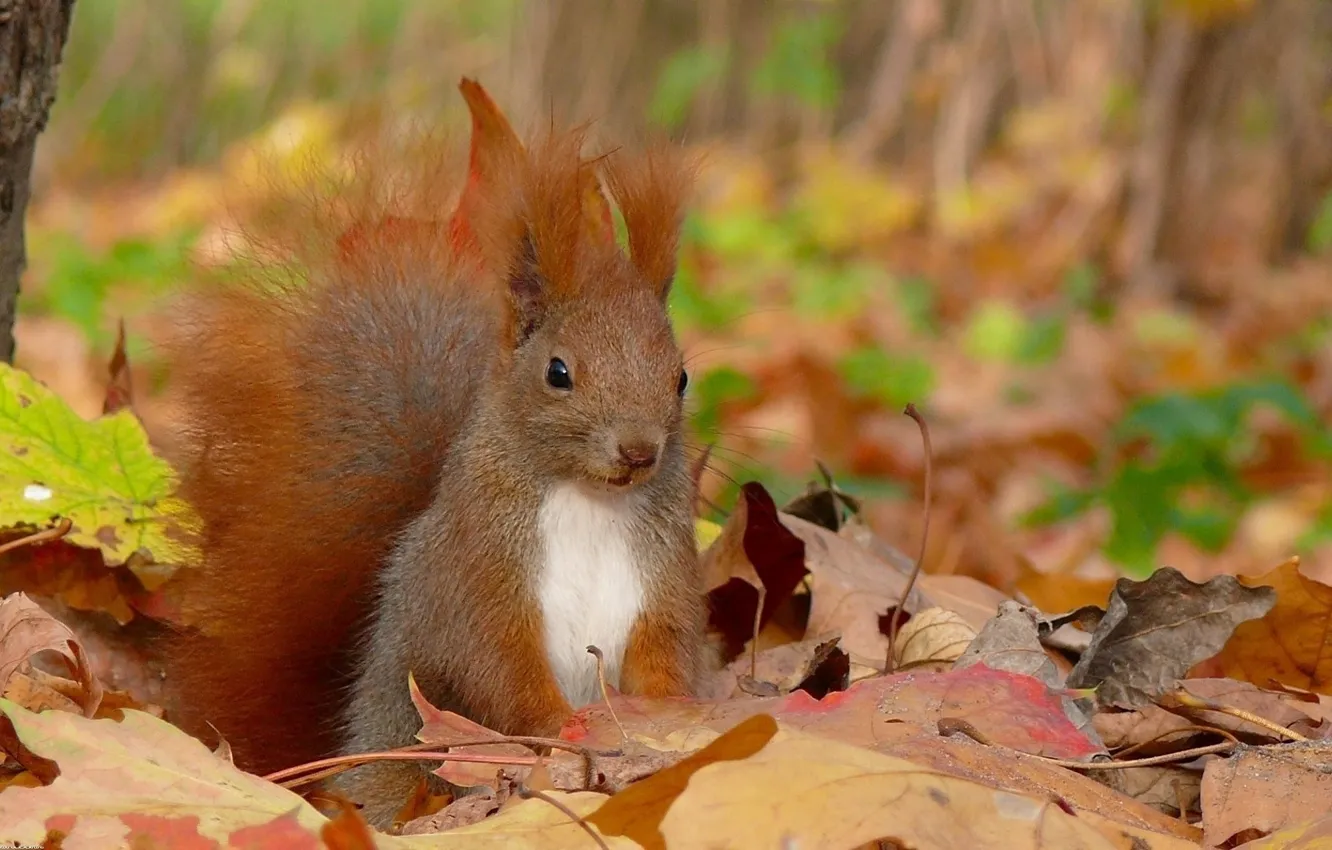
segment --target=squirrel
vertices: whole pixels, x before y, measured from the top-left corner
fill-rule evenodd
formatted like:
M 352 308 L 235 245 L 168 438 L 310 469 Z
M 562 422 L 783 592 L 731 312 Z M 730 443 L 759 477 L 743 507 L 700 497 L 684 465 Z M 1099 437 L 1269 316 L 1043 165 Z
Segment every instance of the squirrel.
M 466 78 L 459 85 L 472 117 L 471 157 L 456 213 L 443 225 L 431 214 L 450 177 L 430 155 L 364 163 L 336 200 L 317 204 L 308 222 L 286 209 L 270 217 L 295 233 L 282 247 L 299 256 L 300 280 L 253 278 L 189 293 L 176 314 L 178 332 L 164 347 L 187 422 L 179 491 L 199 517 L 200 565 L 180 571 L 167 589 L 191 627 L 173 636 L 164 663 L 176 723 L 206 742 L 226 740 L 237 766 L 260 774 L 314 759 L 411 745 L 422 724 L 408 688 L 411 676 L 427 700 L 504 734 L 554 736 L 574 710 L 601 698 L 593 644 L 603 652 L 605 681 L 627 695 L 684 696 L 695 693 L 703 669 L 705 604 L 693 530 L 693 485 L 683 443 L 683 399 L 689 377 L 666 308 L 692 169 L 680 148 L 661 146 L 585 160 L 583 129 L 552 131 L 524 145 L 482 87 Z M 398 760 L 363 765 L 334 778 L 334 790 L 361 805 L 368 823 L 386 827 L 431 768 Z M 615 241 L 609 201 L 621 212 L 629 250 Z

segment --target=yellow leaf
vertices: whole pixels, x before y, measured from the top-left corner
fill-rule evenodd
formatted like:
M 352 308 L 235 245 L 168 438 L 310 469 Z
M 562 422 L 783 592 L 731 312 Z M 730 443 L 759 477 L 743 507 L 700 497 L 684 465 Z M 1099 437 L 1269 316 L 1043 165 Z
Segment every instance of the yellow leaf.
M 695 519 L 694 525 L 697 549 L 701 552 L 705 550 L 720 536 L 723 527 L 718 524 L 704 519 Z
M 866 749 L 778 727 L 773 718 L 760 714 L 735 727 L 704 750 L 618 794 L 586 819 L 607 835 L 625 835 L 647 848 L 724 846 L 736 850 L 797 846 L 805 850 L 858 847 L 878 840 L 923 850 L 963 847 L 973 850 L 1136 847 L 1175 850 L 1197 847 L 1190 841 L 1121 825 L 1084 813 L 1074 816 L 1049 800 L 1026 796 L 956 777 Z

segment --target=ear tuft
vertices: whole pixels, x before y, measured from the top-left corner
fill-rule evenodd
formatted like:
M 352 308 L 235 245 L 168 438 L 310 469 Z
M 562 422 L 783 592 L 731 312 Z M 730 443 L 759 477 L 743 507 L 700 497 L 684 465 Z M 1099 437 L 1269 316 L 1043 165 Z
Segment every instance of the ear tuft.
M 695 177 L 696 165 L 679 146 L 660 144 L 636 153 L 618 153 L 607 158 L 604 169 L 609 190 L 624 218 L 628 234 L 631 262 L 664 301 L 669 293 L 676 269 L 680 230 Z

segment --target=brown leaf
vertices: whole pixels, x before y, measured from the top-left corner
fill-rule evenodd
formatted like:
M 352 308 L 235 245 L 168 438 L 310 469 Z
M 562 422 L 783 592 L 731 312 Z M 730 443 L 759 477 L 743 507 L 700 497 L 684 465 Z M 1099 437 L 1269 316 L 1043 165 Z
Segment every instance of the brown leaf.
M 11 594 L 0 601 L 0 690 L 4 689 L 12 675 L 37 655 L 50 650 L 58 652 L 66 667 L 74 674 L 82 692 L 79 704 L 85 716 L 94 716 L 102 700 L 103 690 L 101 683 L 92 673 L 81 645 L 72 630 L 49 615 L 22 592 Z
M 493 789 L 485 789 L 458 798 L 437 812 L 405 823 L 400 832 L 405 835 L 428 834 L 442 832 L 480 822 L 499 810 L 501 803 Z
M 1113 749 L 1141 744 L 1168 732 L 1182 732 L 1191 726 L 1202 725 L 1223 729 L 1251 743 L 1272 743 L 1281 741 L 1270 730 L 1228 714 L 1206 710 L 1189 710 L 1186 715 L 1174 713 L 1153 705 L 1126 712 L 1101 712 L 1094 719 L 1094 724 L 1107 746 Z M 1332 728 L 1332 700 L 1320 703 L 1312 703 L 1279 693 L 1261 690 L 1250 683 L 1220 678 L 1187 679 L 1180 683 L 1189 693 L 1231 707 L 1241 709 L 1309 737 L 1321 737 Z M 1204 743 L 1194 738 L 1206 737 L 1213 742 L 1216 736 L 1197 731 L 1191 736 L 1176 734 L 1145 751 L 1147 755 Z
M 742 486 L 740 496 L 720 535 L 702 556 L 702 568 L 709 593 L 710 628 L 722 635 L 727 660 L 739 656 L 747 642 L 755 636 L 755 615 L 762 598 L 760 627 L 770 619 L 777 608 L 787 601 L 806 575 L 804 543 L 781 524 L 774 502 L 762 485 L 751 481 Z
M 701 769 L 721 762 L 745 759 L 762 749 L 777 732 L 777 722 L 770 717 L 760 714 L 745 720 L 690 757 L 615 795 L 586 820 L 605 835 L 627 837 L 649 850 L 665 850 L 667 845 L 661 831 L 661 824 L 675 801 L 690 783 L 691 778 Z
M 791 844 L 814 847 L 859 847 L 876 842 L 913 847 L 1017 848 L 1135 846 L 1146 848 L 1183 848 L 1195 846 L 1172 836 L 1067 812 L 1044 796 L 1016 794 L 983 780 L 953 776 L 931 767 L 778 726 L 771 717 L 758 714 L 689 759 L 611 798 L 602 808 L 587 819 L 605 834 L 625 835 L 650 850 L 672 846 L 707 846 L 726 835 L 729 848 L 771 848 Z
M 893 606 L 897 605 L 906 583 L 905 576 L 852 540 L 794 516 L 782 515 L 782 523 L 804 542 L 805 565 L 809 569 L 811 604 L 806 635 L 813 638 L 839 634 L 842 646 L 856 662 L 876 664 L 881 670 L 887 647 L 887 639 L 880 629 L 880 618 Z M 907 609 L 911 612 L 928 606 L 931 602 L 917 589 Z
M 501 734 L 450 711 L 437 709 L 425 699 L 413 676 L 409 681 L 410 697 L 424 724 L 416 736 L 421 742 L 448 748 L 451 753 L 483 755 L 499 758 L 513 758 L 519 763 L 533 759 L 532 751 L 521 744 L 503 744 L 472 746 L 451 746 L 456 741 L 503 740 Z M 458 786 L 467 787 L 493 784 L 501 764 L 447 761 L 434 771 L 435 775 Z M 528 768 L 519 768 L 525 777 Z
M 894 648 L 894 660 L 897 668 L 912 667 L 929 662 L 951 665 L 967 650 L 977 636 L 976 632 L 960 615 L 942 608 L 934 607 L 918 612 L 899 631 Z
M 1188 817 L 1195 819 L 1200 810 L 1200 795 L 1201 775 L 1196 771 L 1172 765 L 1127 768 L 1122 770 L 1101 771 L 1097 777 L 1109 787 L 1125 795 L 1172 817 Z
M 1264 685 L 1271 679 L 1288 685 L 1332 695 L 1332 588 L 1303 574 L 1297 560 L 1292 560 L 1263 575 L 1255 577 L 1241 576 L 1240 581 L 1251 588 L 1265 586 L 1275 593 L 1275 603 L 1262 618 L 1240 624 L 1215 660 L 1217 668 L 1227 676 Z
M 1171 688 L 1196 663 L 1212 656 L 1225 644 L 1239 623 L 1263 616 L 1275 603 L 1276 593 L 1269 588 L 1245 588 L 1230 576 L 1218 576 L 1201 585 L 1190 581 L 1177 570 L 1166 567 L 1141 582 L 1122 577 L 1116 584 L 1104 616 L 1092 635 L 1091 644 L 1067 678 L 1069 688 L 1096 688 L 1100 704 L 1129 708 L 1146 705 Z
M 338 799 L 339 814 L 321 828 L 320 837 L 329 850 L 375 850 L 375 842 L 370 828 L 354 805 L 343 799 Z
M 1203 824 L 1206 847 L 1228 846 L 1233 836 L 1253 830 L 1259 836 L 1309 821 L 1313 815 L 1327 812 L 1332 798 L 1332 775 L 1326 768 L 1332 761 L 1332 742 L 1324 741 L 1241 748 L 1228 758 L 1208 761 L 1202 783 Z
M 743 695 L 774 696 L 799 689 L 807 691 L 817 699 L 832 691 L 846 689 L 849 672 L 849 658 L 838 647 L 836 637 L 829 640 L 813 639 L 771 647 L 757 653 L 755 667 L 755 682 L 749 682 L 749 657 L 743 656 L 732 661 L 725 672 L 731 687 L 724 692 L 715 694 L 719 699 Z M 762 694 L 753 688 L 759 683 L 769 686 Z
M 999 612 L 983 629 L 954 665 L 954 669 L 962 669 L 981 662 L 991 668 L 1033 676 L 1053 688 L 1060 685 L 1059 671 L 1038 638 L 1037 612 L 1014 601 L 1006 601 L 1000 605 Z
M 123 318 L 119 320 L 117 338 L 113 354 L 109 366 L 109 380 L 103 405 L 103 414 L 109 414 L 126 407 L 132 407 L 133 399 L 131 376 L 126 349 L 125 325 Z

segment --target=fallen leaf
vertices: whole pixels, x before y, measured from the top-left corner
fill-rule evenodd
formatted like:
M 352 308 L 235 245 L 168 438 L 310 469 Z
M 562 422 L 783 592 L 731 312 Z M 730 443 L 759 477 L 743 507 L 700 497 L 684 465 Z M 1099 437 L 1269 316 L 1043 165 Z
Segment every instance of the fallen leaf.
M 648 849 L 667 847 L 660 830 L 661 822 L 674 801 L 689 784 L 693 775 L 705 766 L 723 761 L 745 759 L 762 749 L 777 731 L 776 721 L 765 715 L 756 715 L 740 723 L 696 753 L 615 795 L 586 819 L 605 835 L 623 836 Z
M 907 577 L 851 540 L 794 516 L 782 515 L 781 522 L 804 542 L 805 564 L 809 572 L 811 604 L 806 632 L 809 637 L 839 634 L 842 645 L 855 662 L 877 665 L 881 669 L 887 653 L 887 639 L 880 627 L 880 618 L 899 603 Z M 918 589 L 906 609 L 913 611 L 929 606 L 930 602 Z
M 1206 764 L 1202 784 L 1203 826 L 1206 846 L 1227 846 L 1237 834 L 1256 832 L 1258 837 L 1309 821 L 1313 817 L 1327 812 L 1332 801 L 1332 775 L 1326 767 L 1332 763 L 1332 742 L 1322 741 L 1239 748 L 1226 759 L 1213 759 Z
M 1261 617 L 1274 605 L 1277 593 L 1267 588 L 1245 588 L 1232 576 L 1218 576 L 1202 584 L 1193 583 L 1174 568 L 1163 568 L 1141 582 L 1122 577 L 1116 584 L 1105 613 L 1092 636 L 1091 643 L 1066 680 L 1069 688 L 1096 688 L 1099 703 L 1128 709 L 1151 703 L 1158 696 L 1174 687 L 1193 665 L 1216 654 L 1240 623 Z
M 66 835 L 66 846 L 75 846 L 84 836 L 169 837 L 166 846 L 180 846 L 186 835 L 224 845 L 245 827 L 315 834 L 326 820 L 296 794 L 238 770 L 212 754 L 202 743 L 158 719 L 134 710 L 123 711 L 122 720 L 91 720 L 66 712 L 33 713 L 0 698 L 0 714 L 12 727 L 18 740 L 35 755 L 55 761 L 60 771 L 50 784 L 39 788 L 10 788 L 0 795 L 0 818 L 7 840 L 37 846 L 56 824 Z M 278 820 L 294 816 L 294 824 L 276 826 Z
M 472 793 L 458 798 L 437 812 L 405 823 L 401 831 L 403 835 L 427 834 L 438 833 L 481 822 L 498 811 L 501 804 L 493 789 L 485 789 L 477 793 Z
M 492 756 L 498 758 L 512 757 L 520 761 L 531 761 L 534 757 L 532 751 L 524 745 L 510 743 L 472 746 L 453 746 L 453 742 L 504 739 L 501 734 L 450 711 L 437 710 L 421 693 L 414 677 L 409 676 L 409 688 L 412 701 L 424 725 L 416 736 L 419 741 L 440 746 L 456 753 Z M 500 765 L 489 763 L 474 763 L 455 761 L 445 761 L 433 772 L 440 778 L 463 787 L 493 784 Z M 519 768 L 524 776 L 528 768 Z
M 806 574 L 804 544 L 780 523 L 774 502 L 762 485 L 752 482 L 742 485 L 740 498 L 716 540 L 701 556 L 701 564 L 709 597 L 710 627 L 723 637 L 727 659 L 736 657 L 756 634 L 755 617 L 762 600 L 759 628 L 771 618 L 775 610 L 791 596 Z
M 56 651 L 75 678 L 81 690 L 79 705 L 84 714 L 90 717 L 96 714 L 102 700 L 103 690 L 101 683 L 93 674 L 81 645 L 72 630 L 51 616 L 22 592 L 10 594 L 0 601 L 0 693 L 5 691 L 12 676 L 35 656 L 46 651 Z
M 1000 604 L 999 612 L 981 631 L 955 662 L 955 670 L 981 663 L 992 669 L 1025 674 L 1038 679 L 1053 688 L 1060 685 L 1059 670 L 1039 641 L 1037 613 L 1013 600 Z
M 687 761 L 614 797 L 588 819 L 606 833 L 628 835 L 649 850 L 671 846 L 706 846 L 724 834 L 728 848 L 770 848 L 793 844 L 805 848 L 843 848 L 884 841 L 921 849 L 936 848 L 1106 847 L 1110 841 L 1147 848 L 1194 847 L 1170 836 L 1074 816 L 1046 799 L 1015 794 L 973 780 L 959 779 L 904 760 L 778 726 L 770 716 L 759 714 Z
M 167 462 L 153 453 L 144 430 L 131 411 L 124 409 L 89 422 L 79 418 L 64 402 L 30 376 L 0 362 L 0 514 L 8 527 L 44 528 L 55 518 L 69 518 L 74 526 L 64 541 L 100 551 L 108 566 L 128 565 L 151 591 L 168 578 L 151 565 L 174 565 L 191 560 L 194 553 L 170 533 L 172 522 L 190 524 L 194 520 L 188 508 L 172 495 L 177 477 Z
M 133 396 L 131 376 L 126 349 L 125 326 L 122 318 L 118 324 L 117 338 L 109 366 L 109 380 L 103 405 L 103 414 L 111 414 L 123 408 L 132 407 Z
M 781 697 L 712 701 L 612 695 L 618 727 L 603 702 L 576 711 L 559 734 L 563 739 L 596 749 L 612 750 L 622 741 L 620 727 L 632 738 L 664 750 L 672 748 L 668 741 L 686 741 L 700 729 L 710 730 L 714 737 L 754 714 L 768 713 L 788 727 L 814 732 L 849 743 L 873 747 L 896 736 L 893 727 L 908 723 L 931 729 L 943 718 L 964 719 L 994 742 L 1014 750 L 1062 759 L 1086 759 L 1104 751 L 1097 741 L 1070 721 L 1063 704 L 1067 698 L 1030 676 L 999 671 L 978 665 L 962 670 L 943 672 L 910 672 L 861 680 L 818 701 L 800 690 Z
M 914 667 L 927 662 L 951 664 L 964 654 L 977 636 L 976 632 L 960 615 L 942 608 L 934 607 L 918 612 L 899 630 L 894 648 L 894 661 L 897 668 Z
M 1214 661 L 1218 670 L 1227 676 L 1263 685 L 1272 679 L 1288 685 L 1332 695 L 1332 588 L 1301 573 L 1298 561 L 1289 561 L 1269 572 L 1257 577 L 1241 576 L 1240 581 L 1248 587 L 1269 587 L 1275 594 L 1275 603 L 1261 619 L 1241 623 Z

